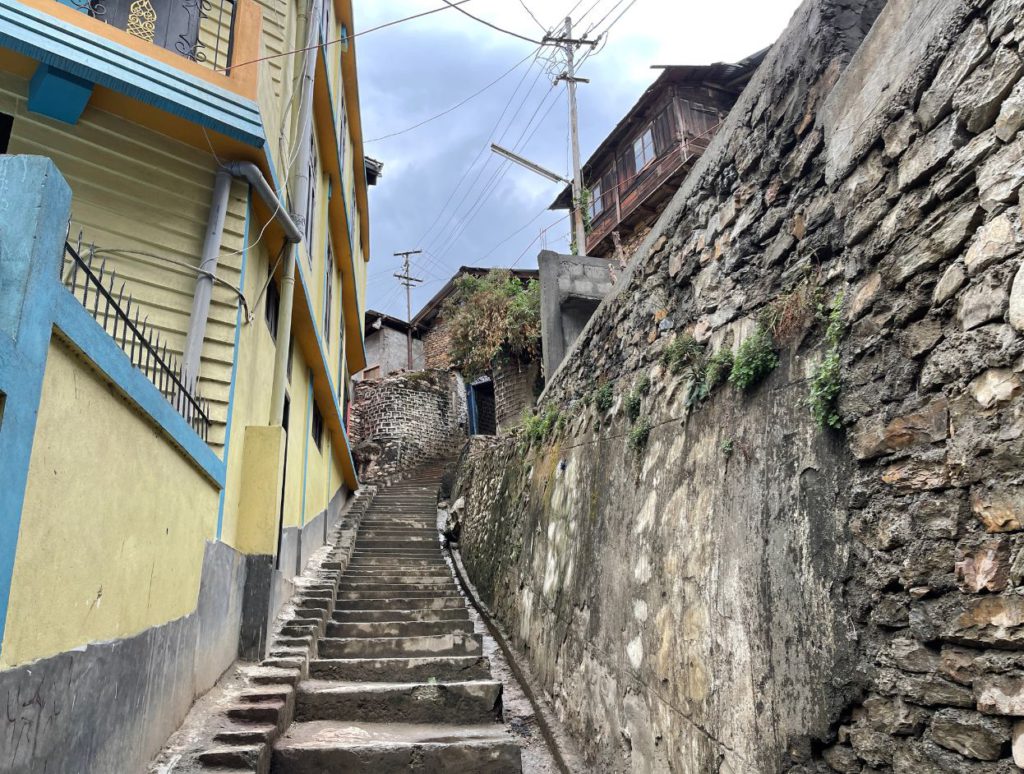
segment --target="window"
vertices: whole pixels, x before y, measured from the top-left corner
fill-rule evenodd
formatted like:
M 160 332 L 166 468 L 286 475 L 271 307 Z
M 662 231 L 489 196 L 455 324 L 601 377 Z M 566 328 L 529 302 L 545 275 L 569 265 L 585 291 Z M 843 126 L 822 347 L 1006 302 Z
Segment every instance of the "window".
M 323 445 L 324 419 L 316 403 L 314 401 L 312 409 L 311 432 L 312 437 L 318 449 L 322 451 Z
M 600 181 L 591 189 L 590 214 L 592 220 L 596 220 L 604 211 L 604 191 L 602 183 Z
M 633 143 L 634 168 L 637 172 L 643 169 L 654 160 L 655 156 L 653 129 L 648 126 L 642 133 Z
M 271 278 L 267 287 L 265 305 L 265 320 L 272 338 L 276 341 L 278 330 L 278 320 L 280 300 L 280 294 L 275 280 Z
M 5 154 L 8 152 L 9 142 L 11 138 L 13 126 L 13 116 L 0 113 L 0 154 Z
M 325 289 L 323 315 L 323 326 L 325 343 L 329 349 L 331 341 L 331 327 L 333 296 L 333 284 L 334 262 L 332 251 L 330 245 L 328 245 L 325 261 Z

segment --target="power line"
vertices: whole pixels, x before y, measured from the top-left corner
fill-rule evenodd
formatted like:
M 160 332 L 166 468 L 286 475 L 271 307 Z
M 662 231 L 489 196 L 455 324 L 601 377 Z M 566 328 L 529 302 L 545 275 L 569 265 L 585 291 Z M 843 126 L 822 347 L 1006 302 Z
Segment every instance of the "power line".
M 539 46 L 542 42 L 503 28 L 479 17 L 475 16 L 449 0 L 441 0 L 449 6 L 457 10 L 464 15 L 488 27 L 513 37 Z
M 489 147 L 489 142 L 493 141 L 499 127 L 512 106 L 518 92 L 531 70 L 527 70 L 513 93 L 511 98 L 492 128 L 487 139 L 470 166 L 466 169 L 433 223 L 426 231 L 425 236 L 434 230 L 463 183 L 468 177 Z M 452 212 L 441 226 L 441 231 L 436 233 L 430 240 L 427 247 L 432 247 L 448 227 L 470 193 L 479 181 L 490 161 L 489 156 L 475 176 L 466 191 L 455 206 Z M 525 94 L 523 99 L 513 111 L 513 121 L 516 114 L 526 102 L 543 73 L 542 69 L 537 75 Z M 509 130 L 507 126 L 501 137 Z
M 601 19 L 587 28 L 585 35 L 590 33 L 593 30 L 600 26 L 625 0 L 617 0 L 617 2 L 609 8 L 609 9 Z
M 503 80 L 533 56 L 533 51 L 496 79 L 479 90 L 451 107 L 433 116 L 413 125 L 401 130 L 365 141 L 364 144 L 376 142 L 398 136 L 421 127 L 455 111 Z
M 605 29 L 598 37 L 601 37 L 607 35 L 608 31 L 624 16 L 637 1 L 638 0 L 632 0 L 626 7 Z
M 226 71 L 240 67 L 316 49 L 340 43 L 346 43 L 355 38 L 389 27 L 453 8 L 465 13 L 459 6 L 471 0 L 458 0 L 454 3 L 449 0 L 442 0 L 446 6 L 395 20 L 377 26 L 357 33 L 349 34 L 341 38 L 320 44 L 273 54 L 235 64 L 230 64 L 225 67 L 216 67 L 215 70 Z

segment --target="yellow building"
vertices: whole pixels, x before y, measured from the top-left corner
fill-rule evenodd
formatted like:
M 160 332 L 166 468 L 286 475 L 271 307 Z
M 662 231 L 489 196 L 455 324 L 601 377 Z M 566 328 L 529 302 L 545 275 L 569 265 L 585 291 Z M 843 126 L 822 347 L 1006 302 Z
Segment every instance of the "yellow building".
M 380 169 L 363 157 L 351 0 L 0 0 L 0 694 L 38 697 L 0 722 L 0 771 L 135 771 L 177 726 L 194 697 L 208 688 L 236 656 L 261 657 L 267 629 L 296 575 L 359 486 L 344 427 L 350 376 L 365 366 L 362 326 L 368 255 L 368 184 Z

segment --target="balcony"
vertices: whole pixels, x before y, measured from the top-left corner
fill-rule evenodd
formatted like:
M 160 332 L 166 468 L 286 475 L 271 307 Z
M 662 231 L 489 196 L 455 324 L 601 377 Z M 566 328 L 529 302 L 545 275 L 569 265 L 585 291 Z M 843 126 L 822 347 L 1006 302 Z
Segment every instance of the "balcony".
M 236 3 L 232 0 L 63 0 L 64 3 L 99 21 L 126 32 L 139 39 L 153 44 L 219 72 L 227 72 L 231 63 L 235 23 Z

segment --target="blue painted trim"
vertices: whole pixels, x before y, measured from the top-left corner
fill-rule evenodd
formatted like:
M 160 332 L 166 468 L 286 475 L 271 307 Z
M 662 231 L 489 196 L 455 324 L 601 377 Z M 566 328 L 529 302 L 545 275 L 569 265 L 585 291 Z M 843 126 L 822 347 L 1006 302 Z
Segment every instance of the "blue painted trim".
M 239 358 L 239 345 L 242 326 L 242 306 L 239 302 L 236 314 L 236 325 L 233 349 L 233 357 L 225 431 L 225 441 L 223 449 L 223 461 L 226 468 L 229 458 L 235 394 Z M 247 204 L 244 228 L 239 287 L 244 289 L 247 267 L 250 225 L 252 218 L 252 192 L 250 186 L 247 193 Z M 223 520 L 226 491 L 226 487 L 221 489 L 219 500 L 216 537 L 219 541 L 222 536 Z
M 302 488 L 300 512 L 300 526 L 304 526 L 305 522 L 309 449 L 311 438 L 311 433 L 313 394 L 313 373 L 312 369 L 308 369 L 308 388 L 307 395 L 305 433 L 303 457 L 302 482 Z
M 257 103 L 79 27 L 72 27 L 54 17 L 14 0 L 0 0 L 0 45 L 36 60 L 221 133 L 259 149 L 267 143 Z
M 226 465 L 195 432 L 177 412 L 157 388 L 132 364 L 128 357 L 117 344 L 83 307 L 79 301 L 61 286 L 58 290 L 55 306 L 55 325 L 68 341 L 86 357 L 132 403 L 152 420 L 158 427 L 197 467 L 215 486 L 224 487 Z
M 479 422 L 477 410 L 475 391 L 471 385 L 466 385 L 468 409 L 469 429 L 469 434 L 474 435 L 478 434 Z
M 43 63 L 39 63 L 29 85 L 28 110 L 72 125 L 77 123 L 92 94 L 94 85 L 86 80 Z

